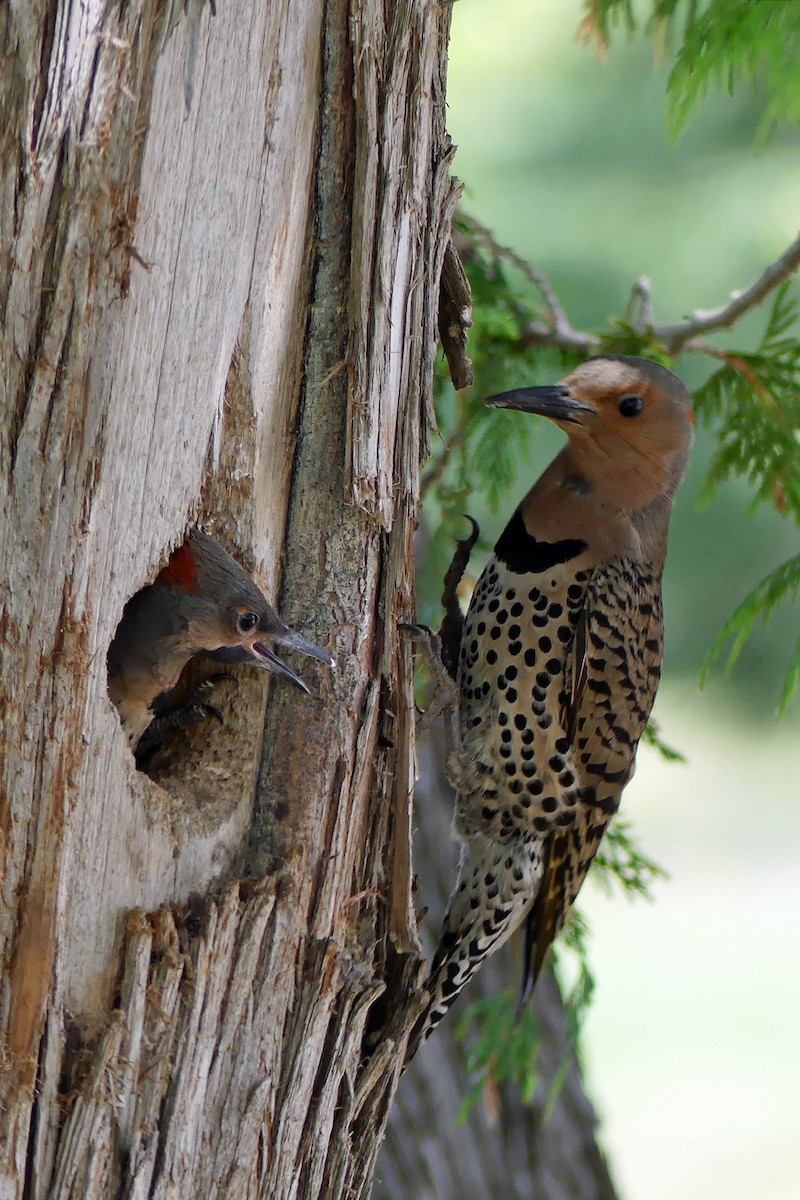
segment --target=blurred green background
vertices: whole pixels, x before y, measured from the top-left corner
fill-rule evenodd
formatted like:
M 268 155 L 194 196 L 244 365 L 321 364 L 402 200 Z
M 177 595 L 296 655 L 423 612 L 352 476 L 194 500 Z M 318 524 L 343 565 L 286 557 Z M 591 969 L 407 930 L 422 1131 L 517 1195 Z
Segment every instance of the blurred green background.
M 583 1037 L 588 1086 L 602 1117 L 601 1133 L 623 1195 L 631 1200 L 786 1199 L 796 1196 L 800 1133 L 800 1040 L 798 1036 L 800 859 L 797 698 L 782 722 L 774 714 L 785 670 L 800 629 L 799 606 L 785 604 L 766 626 L 759 626 L 731 677 L 716 669 L 701 693 L 696 685 L 702 657 L 730 611 L 769 570 L 798 550 L 797 528 L 767 508 L 752 514 L 746 486 L 726 484 L 709 505 L 697 505 L 714 438 L 700 428 L 690 474 L 678 497 L 665 582 L 668 663 L 655 712 L 665 740 L 688 755 L 687 766 L 666 765 L 646 746 L 622 805 L 644 848 L 672 877 L 656 886 L 655 904 L 610 898 L 588 884 L 580 899 L 593 930 L 592 962 L 599 984 Z M 617 40 L 604 62 L 574 38 L 584 11 L 579 0 L 461 0 L 454 6 L 448 93 L 450 131 L 457 145 L 456 172 L 466 185 L 465 208 L 549 277 L 576 328 L 598 328 L 625 311 L 632 283 L 642 274 L 652 280 L 656 321 L 678 320 L 694 308 L 713 308 L 757 276 L 796 237 L 800 208 L 797 132 L 777 134 L 764 150 L 753 146 L 763 105 L 753 94 L 713 95 L 698 107 L 677 145 L 667 135 L 665 89 L 669 60 L 655 64 L 651 43 Z M 544 428 L 534 442 L 534 460 L 508 498 L 505 516 L 551 457 L 559 436 Z M 754 344 L 766 314 L 758 312 L 718 343 L 739 348 Z M 690 387 L 705 379 L 711 364 L 686 355 L 677 368 Z M 474 506 L 490 543 L 505 522 Z

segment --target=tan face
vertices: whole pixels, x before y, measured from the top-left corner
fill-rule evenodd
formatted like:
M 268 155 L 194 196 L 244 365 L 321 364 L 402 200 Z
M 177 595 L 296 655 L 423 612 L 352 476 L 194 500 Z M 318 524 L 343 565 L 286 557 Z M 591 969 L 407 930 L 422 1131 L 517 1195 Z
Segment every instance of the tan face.
M 688 395 L 677 379 L 665 370 L 651 369 L 644 372 L 629 362 L 609 359 L 597 359 L 584 363 L 562 382 L 574 400 L 594 411 L 576 411 L 572 422 L 557 422 L 572 436 L 580 436 L 579 429 L 602 444 L 606 453 L 613 452 L 612 437 L 647 458 L 665 465 L 667 459 L 678 452 L 687 450 L 692 440 L 691 412 Z M 622 458 L 629 456 L 621 445 L 619 451 Z
M 248 607 L 214 603 L 205 603 L 201 611 L 194 615 L 191 625 L 192 642 L 198 651 L 202 650 L 206 652 L 237 649 L 246 652 L 245 656 L 258 657 L 252 650 L 252 643 L 264 636 L 259 629 L 258 615 Z
M 335 665 L 327 652 L 282 623 L 265 601 L 259 608 L 238 603 L 225 609 L 223 623 L 218 631 L 220 644 L 210 649 L 210 656 L 219 661 L 232 662 L 253 662 L 288 680 L 305 692 L 309 689 L 300 677 L 277 653 L 276 645 L 284 646 L 314 658 L 330 666 Z
M 489 405 L 542 415 L 558 424 L 568 435 L 571 442 L 559 458 L 561 472 L 587 481 L 595 501 L 605 500 L 624 511 L 639 510 L 661 496 L 672 497 L 682 477 L 692 442 L 691 400 L 682 382 L 664 367 L 647 360 L 613 356 L 586 361 L 557 385 L 521 388 L 489 398 Z

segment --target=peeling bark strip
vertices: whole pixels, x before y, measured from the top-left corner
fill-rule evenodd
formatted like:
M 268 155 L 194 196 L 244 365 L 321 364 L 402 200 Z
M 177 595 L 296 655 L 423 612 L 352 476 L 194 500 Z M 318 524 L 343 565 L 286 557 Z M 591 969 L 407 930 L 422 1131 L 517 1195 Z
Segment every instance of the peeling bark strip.
M 444 67 L 450 6 L 410 0 L 389 7 L 374 0 L 261 0 L 231 5 L 41 1 L 0 7 L 0 553 L 3 707 L 0 734 L 0 1197 L 366 1197 L 409 1030 L 417 1015 L 420 966 L 410 891 L 410 807 L 414 762 L 410 658 L 395 625 L 412 614 L 411 542 L 431 398 L 439 277 L 455 201 L 444 121 Z M 266 594 L 339 660 L 337 676 L 318 675 L 319 701 L 292 695 L 243 669 L 223 727 L 192 731 L 146 776 L 136 772 L 106 692 L 106 653 L 126 600 L 157 573 L 189 524 L 198 519 L 251 569 Z
M 474 380 L 472 365 L 468 350 L 468 331 L 472 324 L 472 299 L 469 281 L 452 238 L 448 243 L 443 261 L 438 319 L 439 335 L 447 360 L 453 386 L 458 390 L 471 386 Z
M 458 193 L 449 175 L 454 152 L 443 128 L 446 40 L 447 32 L 440 5 L 401 0 L 389 5 L 355 5 L 352 22 L 355 108 L 355 167 L 350 310 L 351 328 L 350 358 L 355 398 L 349 414 L 348 446 L 352 500 L 391 529 L 397 501 L 406 492 L 419 496 L 419 463 L 428 454 L 428 425 L 433 424 L 430 396 L 437 335 L 440 278 Z M 400 427 L 405 419 L 414 423 L 418 440 Z M 418 392 L 419 408 L 408 403 L 409 390 Z M 425 111 L 436 114 L 433 123 L 419 118 Z
M 124 1194 L 132 1196 L 213 1195 L 257 1173 L 262 1131 L 274 1122 L 282 1036 L 286 1020 L 287 992 L 272 987 L 268 972 L 285 971 L 285 919 L 276 903 L 275 882 L 266 880 L 247 896 L 234 884 L 204 914 L 200 930 L 191 931 L 191 916 L 178 923 L 167 909 L 149 918 L 139 909 L 130 916 L 119 1009 L 114 1012 L 88 1072 L 74 1095 L 60 1135 L 49 1194 L 52 1198 L 117 1195 L 124 1180 Z M 260 990 L 251 988 L 260 975 Z M 126 1151 L 120 1161 L 120 1142 Z

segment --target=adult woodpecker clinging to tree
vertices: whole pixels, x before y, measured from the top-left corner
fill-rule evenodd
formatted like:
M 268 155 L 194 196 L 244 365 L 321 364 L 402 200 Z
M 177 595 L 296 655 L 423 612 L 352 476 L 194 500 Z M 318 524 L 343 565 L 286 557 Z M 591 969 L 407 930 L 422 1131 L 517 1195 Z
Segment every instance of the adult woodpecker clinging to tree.
M 691 400 L 682 382 L 662 365 L 635 358 L 607 354 L 583 363 L 557 386 L 524 388 L 489 399 L 490 405 L 543 415 L 558 424 L 570 439 L 514 512 L 475 588 L 461 634 L 448 773 L 457 792 L 454 826 L 462 844 L 459 878 L 448 905 L 428 984 L 430 1002 L 409 1045 L 410 1054 L 435 1028 L 476 970 L 523 922 L 527 923 L 522 1000 L 528 997 L 552 941 L 562 927 L 634 767 L 635 753 L 656 696 L 663 651 L 661 584 L 673 498 L 684 473 L 692 440 Z
M 333 661 L 328 653 L 283 623 L 249 576 L 209 535 L 193 529 L 154 581 L 131 598 L 126 605 L 107 657 L 109 696 L 117 708 L 131 747 L 135 752 L 145 731 L 160 713 L 164 696 L 174 687 L 189 659 L 200 653 L 225 662 L 253 662 L 308 692 L 305 682 L 276 654 L 275 645 L 300 651 L 332 667 Z

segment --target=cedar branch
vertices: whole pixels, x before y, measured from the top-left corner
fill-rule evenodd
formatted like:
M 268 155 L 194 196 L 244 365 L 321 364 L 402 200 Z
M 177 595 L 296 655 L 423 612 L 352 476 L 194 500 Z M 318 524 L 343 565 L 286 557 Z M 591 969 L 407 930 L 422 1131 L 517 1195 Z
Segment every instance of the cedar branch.
M 650 282 L 643 277 L 634 284 L 628 312 L 638 311 L 631 323 L 636 332 L 649 332 L 673 357 L 684 349 L 696 350 L 700 344 L 687 345 L 700 335 L 731 327 L 747 312 L 761 303 L 800 267 L 800 233 L 775 262 L 768 265 L 756 280 L 746 288 L 733 292 L 726 303 L 710 310 L 696 310 L 684 321 L 668 324 L 653 324 Z M 601 336 L 574 328 L 548 279 L 516 252 L 498 243 L 489 230 L 473 218 L 463 218 L 473 239 L 520 271 L 540 291 L 546 311 L 545 320 L 529 322 L 520 339 L 525 346 L 544 345 L 580 353 L 590 353 L 601 344 Z

